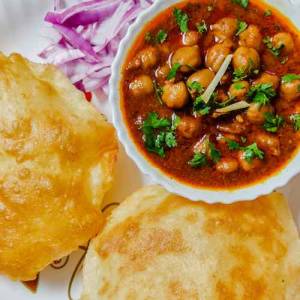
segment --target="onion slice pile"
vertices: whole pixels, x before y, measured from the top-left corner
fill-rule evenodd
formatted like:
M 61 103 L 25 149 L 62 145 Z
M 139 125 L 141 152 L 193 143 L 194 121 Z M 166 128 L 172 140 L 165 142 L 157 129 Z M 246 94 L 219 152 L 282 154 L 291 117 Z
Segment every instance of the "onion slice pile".
M 51 24 L 58 34 L 56 40 L 38 55 L 48 63 L 57 65 L 70 79 L 78 88 L 84 91 L 93 91 L 100 89 L 107 93 L 108 82 L 111 72 L 111 65 L 118 49 L 119 43 L 126 33 L 129 26 L 143 10 L 152 4 L 154 0 L 101 0 L 79 1 L 70 0 L 65 1 L 59 0 L 54 0 L 54 11 L 48 12 L 44 20 Z

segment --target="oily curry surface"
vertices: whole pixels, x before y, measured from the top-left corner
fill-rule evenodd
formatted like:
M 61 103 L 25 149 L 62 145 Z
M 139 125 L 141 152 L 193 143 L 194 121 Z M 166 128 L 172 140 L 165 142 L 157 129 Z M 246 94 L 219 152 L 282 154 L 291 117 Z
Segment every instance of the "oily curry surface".
M 123 71 L 123 78 L 121 83 L 122 97 L 122 109 L 133 140 L 150 161 L 170 176 L 196 186 L 220 188 L 231 188 L 248 185 L 263 179 L 280 170 L 295 154 L 299 144 L 300 114 L 300 45 L 297 30 L 275 10 L 260 3 L 241 1 L 220 0 L 184 2 L 168 9 L 159 15 L 143 29 L 129 53 Z M 224 66 L 225 59 L 231 54 L 233 58 L 217 87 L 209 99 L 205 99 L 205 91 Z

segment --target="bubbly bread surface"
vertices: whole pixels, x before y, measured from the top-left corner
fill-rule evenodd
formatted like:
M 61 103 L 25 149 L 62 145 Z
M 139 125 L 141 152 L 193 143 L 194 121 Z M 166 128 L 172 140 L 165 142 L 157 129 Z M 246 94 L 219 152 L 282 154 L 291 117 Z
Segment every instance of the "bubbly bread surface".
M 19 280 L 30 280 L 35 278 L 38 272 L 53 261 L 68 254 L 97 234 L 101 225 L 101 215 L 100 211 L 103 195 L 112 186 L 113 168 L 116 158 L 118 147 L 114 129 L 93 107 L 62 73 L 53 66 L 32 63 L 16 53 L 8 57 L 1 54 L 0 59 L 0 225 L 0 273 Z
M 131 196 L 115 209 L 100 235 L 91 242 L 85 261 L 83 270 L 84 284 L 83 300 L 118 300 L 129 299 L 140 300 L 144 299 L 189 300 L 215 300 L 220 299 L 251 300 L 255 299 L 292 300 L 300 299 L 300 243 L 297 231 L 289 211 L 286 201 L 281 194 L 277 193 L 249 202 L 243 202 L 230 205 L 197 203 L 169 193 L 157 186 L 151 186 L 142 189 Z

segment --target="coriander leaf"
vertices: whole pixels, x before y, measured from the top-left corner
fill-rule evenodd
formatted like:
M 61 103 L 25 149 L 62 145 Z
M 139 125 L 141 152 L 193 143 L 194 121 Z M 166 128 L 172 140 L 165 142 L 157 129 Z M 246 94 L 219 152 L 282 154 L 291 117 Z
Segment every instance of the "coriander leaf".
M 208 30 L 208 28 L 206 23 L 203 19 L 202 22 L 197 24 L 196 25 L 197 29 L 199 33 L 206 33 Z
M 216 149 L 215 145 L 211 142 L 209 144 L 209 150 L 210 156 L 213 162 L 216 163 L 220 161 L 221 157 L 221 153 L 220 151 Z
M 177 72 L 181 66 L 179 63 L 175 63 L 172 67 L 167 77 L 167 80 L 170 80 L 176 77 Z
M 284 122 L 284 118 L 280 116 L 276 115 L 273 113 L 268 112 L 266 113 L 265 114 L 265 122 L 263 126 L 265 130 L 269 132 L 276 133 L 281 126 L 282 126 Z
M 282 77 L 282 82 L 283 84 L 287 83 L 291 83 L 292 81 L 300 79 L 300 75 L 296 74 L 287 74 Z
M 148 116 L 144 121 L 142 125 L 141 129 L 143 133 L 143 137 L 145 146 L 148 151 L 151 152 L 155 153 L 162 157 L 165 155 L 163 144 L 165 137 L 163 132 L 156 133 L 156 129 L 161 129 L 170 126 L 170 121 L 167 119 L 163 118 L 159 118 L 157 113 L 152 112 Z
M 150 112 L 146 120 L 143 122 L 143 126 L 155 128 L 154 129 L 160 128 L 167 127 L 171 125 L 170 121 L 166 118 L 159 118 L 157 113 L 153 112 Z
M 170 148 L 173 148 L 177 146 L 177 143 L 175 133 L 172 131 L 168 131 L 167 133 L 166 131 L 165 137 L 165 141 L 166 145 Z
M 203 167 L 207 165 L 207 160 L 206 155 L 202 153 L 196 152 L 194 155 L 194 156 L 188 163 L 191 167 L 196 168 Z
M 176 130 L 176 129 L 180 123 L 181 119 L 179 116 L 174 113 L 172 115 L 172 123 L 171 128 L 172 130 Z
M 266 105 L 270 102 L 272 98 L 276 97 L 276 92 L 274 89 L 272 84 L 266 83 L 262 83 L 264 84 L 258 84 L 254 86 L 251 87 L 249 93 L 248 92 L 248 96 L 254 103 L 258 103 L 261 105 Z
M 186 33 L 188 30 L 188 24 L 189 18 L 187 14 L 185 13 L 180 9 L 175 8 L 173 12 L 173 14 L 176 20 L 176 22 L 179 27 L 181 32 Z
M 191 82 L 187 82 L 187 86 L 190 91 L 194 91 L 200 94 L 202 94 L 204 90 L 202 86 L 199 82 L 195 81 Z
M 156 36 L 156 38 L 155 38 L 157 43 L 161 44 L 165 42 L 168 36 L 167 32 L 165 30 L 161 29 L 161 31 L 160 29 Z
M 294 128 L 295 131 L 299 131 L 300 129 L 300 114 L 294 114 L 290 116 L 290 120 L 293 122 Z
M 232 0 L 233 3 L 239 5 L 244 8 L 246 9 L 247 8 L 249 4 L 249 0 Z
M 244 86 L 243 82 L 237 82 L 233 84 L 234 89 L 239 90 L 241 90 L 245 88 L 245 84 Z
M 238 24 L 237 29 L 236 36 L 238 36 L 247 29 L 248 25 L 246 22 L 239 20 L 238 19 Z
M 266 16 L 267 17 L 272 15 L 272 11 L 269 9 L 268 9 L 264 12 L 264 16 Z
M 210 113 L 211 107 L 205 103 L 201 97 L 202 96 L 198 96 L 195 100 L 193 104 L 193 112 L 197 115 L 208 115 Z
M 233 82 L 241 81 L 242 80 L 246 78 L 247 78 L 247 73 L 246 75 L 245 70 L 242 69 L 238 69 L 234 71 L 233 74 Z
M 226 138 L 225 140 L 227 144 L 229 150 L 233 151 L 235 150 L 239 150 L 241 147 L 236 141 Z
M 165 136 L 166 136 L 165 132 L 161 132 L 157 134 L 155 140 L 155 144 L 154 144 L 155 146 L 152 151 L 153 152 L 155 152 L 161 156 L 164 156 L 165 152 L 164 153 L 164 148 Z
M 157 113 L 152 112 L 148 116 L 144 121 L 142 125 L 141 129 L 143 133 L 143 138 L 147 151 L 155 153 L 162 157 L 166 156 L 165 155 L 165 147 L 172 148 L 177 146 L 175 131 L 181 119 L 174 113 L 172 116 L 171 120 L 164 118 L 159 118 Z
M 268 36 L 263 39 L 263 41 L 264 43 L 268 49 L 275 57 L 279 57 L 283 48 L 284 48 L 284 44 L 282 44 L 278 47 L 275 47 L 272 42 L 271 38 Z
M 248 146 L 243 149 L 244 153 L 244 159 L 250 163 L 252 162 L 254 158 L 258 158 L 262 160 L 264 159 L 264 152 L 258 148 L 257 144 L 255 143 L 252 144 Z
M 158 82 L 154 80 L 153 83 L 154 90 L 156 98 L 161 105 L 163 104 L 162 98 L 163 92 L 163 88 L 157 83 Z
M 177 145 L 175 133 L 174 131 L 176 126 L 177 126 L 179 121 L 177 116 L 172 116 L 172 123 L 169 119 L 163 118 L 159 118 L 157 113 L 152 112 L 148 116 L 144 121 L 141 128 L 143 135 L 144 143 L 148 151 L 155 153 L 162 157 L 166 156 L 165 155 L 165 147 L 172 148 L 176 147 Z

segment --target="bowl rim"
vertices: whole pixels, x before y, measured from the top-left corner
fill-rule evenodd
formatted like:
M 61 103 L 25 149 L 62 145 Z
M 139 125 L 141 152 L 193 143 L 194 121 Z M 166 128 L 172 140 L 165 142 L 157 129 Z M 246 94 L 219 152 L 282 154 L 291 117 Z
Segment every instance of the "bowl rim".
M 150 162 L 132 139 L 121 109 L 120 100 L 120 81 L 122 77 L 122 68 L 128 53 L 145 24 L 151 20 L 158 14 L 167 8 L 177 3 L 184 2 L 181 0 L 155 0 L 153 4 L 139 15 L 133 24 L 131 24 L 125 36 L 120 43 L 117 54 L 112 65 L 112 74 L 109 83 L 109 102 L 112 108 L 112 121 L 120 141 L 123 145 L 127 154 L 135 163 L 141 172 L 150 176 L 153 181 L 165 187 L 168 191 L 185 197 L 193 201 L 204 201 L 208 203 L 220 203 L 229 204 L 240 201 L 246 201 L 253 200 L 260 196 L 268 194 L 272 192 L 276 189 L 284 186 L 295 176 L 300 172 L 300 149 L 288 163 L 281 169 L 277 172 L 261 181 L 236 189 L 222 189 L 199 187 L 194 187 L 175 178 L 173 178 Z

